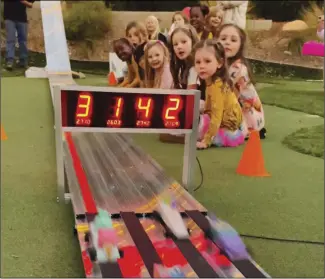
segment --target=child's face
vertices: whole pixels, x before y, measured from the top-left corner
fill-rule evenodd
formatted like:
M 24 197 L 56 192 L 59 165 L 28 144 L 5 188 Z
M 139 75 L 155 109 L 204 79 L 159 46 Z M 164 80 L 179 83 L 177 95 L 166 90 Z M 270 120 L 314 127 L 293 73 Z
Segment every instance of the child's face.
M 193 27 L 197 30 L 199 30 L 203 28 L 204 26 L 204 21 L 205 19 L 200 8 L 199 7 L 195 7 L 191 9 L 190 18 L 190 22 Z
M 183 60 L 184 60 L 191 54 L 192 48 L 192 40 L 184 32 L 180 31 L 174 34 L 172 39 L 173 49 L 178 59 Z
M 241 39 L 237 31 L 234 27 L 230 26 L 225 28 L 221 31 L 218 41 L 224 46 L 225 52 L 227 58 L 234 57 L 238 52 L 240 48 L 241 44 Z
M 164 63 L 164 53 L 163 48 L 158 45 L 155 45 L 149 49 L 148 52 L 148 62 L 151 68 L 152 67 L 154 69 L 158 69 L 162 67 Z
M 218 13 L 217 13 L 213 15 L 209 18 L 209 20 L 208 24 L 212 27 L 216 28 L 219 27 L 222 22 L 223 18 L 223 16 L 221 12 L 220 12 Z
M 157 27 L 155 22 L 154 20 L 149 18 L 146 22 L 146 27 L 149 32 L 151 32 L 155 31 Z
M 179 27 L 185 24 L 184 18 L 179 14 L 177 14 L 174 16 L 174 20 L 173 22 L 177 28 L 178 27 Z
M 123 61 L 129 61 L 131 59 L 132 55 L 132 48 L 128 45 L 125 43 L 121 42 L 116 44 L 115 49 L 116 55 Z
M 216 57 L 214 48 L 209 46 L 210 47 L 205 47 L 197 50 L 195 54 L 195 69 L 201 79 L 205 80 L 209 80 L 216 72 L 221 66 L 222 68 L 222 63 L 219 63 Z
M 127 38 L 130 42 L 131 43 L 135 46 L 139 45 L 140 43 L 141 45 L 141 36 L 140 38 L 138 30 L 134 27 L 132 28 L 128 31 Z

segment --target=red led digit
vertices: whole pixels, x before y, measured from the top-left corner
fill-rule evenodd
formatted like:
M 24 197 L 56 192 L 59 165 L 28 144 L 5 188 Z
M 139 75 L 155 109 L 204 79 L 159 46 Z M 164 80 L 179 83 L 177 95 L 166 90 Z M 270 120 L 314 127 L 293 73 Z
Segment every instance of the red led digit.
M 153 106 L 153 102 L 152 98 L 140 97 L 139 96 L 136 100 L 136 107 L 138 114 L 143 115 L 145 116 L 140 118 L 145 119 L 147 120 L 151 118 Z
M 163 116 L 164 124 L 166 128 L 175 128 L 180 126 L 179 117 L 179 113 L 183 108 L 183 101 L 181 97 L 179 96 L 174 95 L 172 96 L 168 96 L 166 105 L 165 106 L 163 112 Z
M 137 113 L 137 120 L 136 125 L 139 127 L 149 127 L 151 124 L 151 120 L 153 109 L 154 103 L 152 98 L 148 97 L 139 97 L 136 99 L 135 106 Z
M 78 97 L 78 100 L 76 114 L 75 116 L 76 120 L 76 125 L 79 126 L 90 126 L 91 124 L 91 120 L 93 109 L 93 97 L 91 93 L 87 92 L 81 92 Z
M 116 97 L 115 100 L 115 105 L 113 106 L 113 110 L 112 117 L 110 117 L 107 121 L 107 126 L 110 127 L 120 127 L 122 124 L 121 116 L 122 114 L 124 102 L 124 99 L 121 97 Z
M 124 99 L 122 97 L 118 97 L 116 98 L 115 113 L 115 117 L 118 119 L 120 119 L 122 111 L 122 108 L 124 103 Z

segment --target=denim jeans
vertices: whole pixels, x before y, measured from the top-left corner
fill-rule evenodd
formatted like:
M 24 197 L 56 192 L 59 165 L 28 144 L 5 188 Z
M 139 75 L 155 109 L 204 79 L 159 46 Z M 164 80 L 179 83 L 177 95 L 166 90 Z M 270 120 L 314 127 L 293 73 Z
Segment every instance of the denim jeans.
M 6 40 L 7 38 L 6 47 L 6 56 L 7 62 L 13 62 L 14 60 L 15 55 L 16 35 L 16 31 L 17 31 L 19 47 L 20 61 L 24 63 L 27 62 L 28 53 L 27 42 L 27 23 L 25 22 L 21 22 L 9 20 L 5 20 L 6 34 Z

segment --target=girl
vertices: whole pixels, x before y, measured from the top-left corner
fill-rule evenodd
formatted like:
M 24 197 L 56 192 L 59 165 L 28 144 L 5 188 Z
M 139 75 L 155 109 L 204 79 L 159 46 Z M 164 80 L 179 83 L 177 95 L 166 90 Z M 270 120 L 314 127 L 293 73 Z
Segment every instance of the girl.
M 194 61 L 192 53 L 193 46 L 199 41 L 195 29 L 189 25 L 185 25 L 187 26 L 178 27 L 172 32 L 170 40 L 171 40 L 171 44 L 170 53 L 171 57 L 170 62 L 170 71 L 172 75 L 173 79 L 173 87 L 176 89 L 199 89 L 198 81 L 198 77 L 194 67 Z M 161 135 L 159 140 L 166 142 L 171 142 L 184 143 L 184 136 Z M 202 102 L 201 100 L 202 108 L 204 105 L 204 93 L 201 96 Z
M 168 33 L 169 38 L 171 34 L 175 28 L 183 26 L 187 24 L 189 24 L 189 20 L 186 15 L 182 12 L 178 12 L 180 11 L 177 12 L 176 11 L 172 17 L 172 24 Z
M 199 134 L 197 144 L 197 149 L 205 149 L 213 145 L 227 147 L 234 147 L 243 143 L 245 139 L 244 131 L 241 130 L 242 122 L 242 112 L 236 96 L 232 89 L 231 82 L 228 76 L 227 63 L 223 46 L 215 40 L 208 39 L 208 40 L 199 42 L 195 48 L 194 52 L 195 56 L 195 67 L 198 74 L 201 79 L 205 80 L 206 84 L 206 100 L 204 114 L 200 117 Z
M 195 29 L 197 33 L 200 40 L 204 40 L 208 38 L 212 40 L 213 36 L 212 33 L 207 30 L 206 30 L 205 26 L 206 18 L 209 13 L 209 7 L 208 7 L 204 5 L 197 5 L 199 6 L 195 6 L 191 7 L 190 12 L 190 22 L 191 24 Z
M 148 16 L 146 20 L 146 27 L 148 35 L 148 39 L 151 40 L 159 40 L 166 44 L 167 44 L 167 38 L 160 32 L 160 28 L 158 19 L 155 16 L 151 15 L 152 16 Z
M 265 139 L 266 130 L 264 127 L 265 124 L 263 107 L 259 97 L 254 86 L 251 72 L 247 61 L 244 56 L 244 48 L 246 41 L 246 34 L 244 30 L 233 24 L 226 24 L 221 27 L 218 36 L 218 41 L 225 47 L 227 61 L 229 66 L 229 74 L 237 92 L 238 99 L 241 105 L 244 119 L 249 130 L 256 130 L 260 132 L 260 137 Z
M 142 44 L 148 40 L 148 36 L 147 31 L 144 25 L 139 22 L 133 21 L 132 21 L 127 24 L 125 32 L 126 37 L 133 45 L 135 47 Z
M 207 23 L 206 29 L 212 33 L 214 39 L 215 38 L 216 38 L 218 31 L 218 29 L 222 26 L 223 22 L 223 18 L 224 14 L 223 10 L 217 6 L 209 8 L 211 9 L 206 19 L 206 25 Z
M 152 88 L 171 89 L 173 85 L 173 81 L 172 76 L 170 72 L 169 59 L 169 53 L 167 48 L 161 41 L 156 40 L 149 41 L 145 47 L 144 59 L 145 63 L 145 88 Z
M 188 17 L 182 12 L 178 11 L 174 13 L 172 17 L 172 24 L 175 24 L 177 28 L 178 27 L 182 26 L 186 24 L 189 24 L 189 20 Z
M 193 46 L 199 41 L 196 31 L 190 24 L 185 26 L 176 28 L 171 35 L 171 41 L 172 45 L 171 49 L 171 53 L 170 70 L 172 74 L 174 83 L 174 88 L 179 89 L 202 89 L 201 100 L 201 107 L 203 107 L 205 98 L 204 91 L 202 87 L 202 83 L 199 82 L 197 73 L 194 67 L 194 61 L 192 53 Z
M 118 85 L 118 87 L 126 87 L 133 88 L 138 87 L 140 83 L 140 79 L 138 73 L 137 64 L 136 64 L 133 56 L 134 48 L 130 41 L 125 38 L 119 38 L 121 39 L 114 40 L 113 43 L 113 49 L 117 56 L 123 61 L 127 63 L 128 71 L 127 75 L 124 79 L 121 84 Z
M 197 89 L 197 75 L 194 68 L 194 62 L 192 54 L 192 49 L 197 42 L 199 41 L 195 29 L 191 26 L 187 25 L 185 26 L 179 27 L 174 30 L 171 35 L 171 53 L 170 70 L 172 74 L 174 83 L 174 88 L 179 89 Z
M 139 22 L 133 21 L 128 24 L 126 28 L 126 35 L 129 40 L 134 46 L 135 47 L 134 54 L 134 60 L 137 65 L 137 70 L 140 81 L 140 87 L 144 87 L 144 62 L 143 58 L 144 52 L 144 47 L 145 45 L 148 41 L 148 34 L 146 29 L 144 25 Z

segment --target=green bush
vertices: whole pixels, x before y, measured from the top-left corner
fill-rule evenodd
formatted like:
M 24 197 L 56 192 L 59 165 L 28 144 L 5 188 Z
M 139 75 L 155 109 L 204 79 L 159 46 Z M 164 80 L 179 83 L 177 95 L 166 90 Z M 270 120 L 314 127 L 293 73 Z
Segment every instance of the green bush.
M 5 27 L 5 23 L 3 14 L 4 10 L 4 4 L 2 1 L 0 4 L 1 21 L 0 23 L 1 25 L 1 29 L 4 29 Z
M 306 23 L 309 28 L 305 30 L 293 32 L 291 32 L 290 40 L 288 46 L 288 50 L 292 52 L 293 53 L 302 55 L 301 54 L 301 52 L 303 44 L 307 41 L 315 40 L 319 40 L 317 36 L 316 35 L 317 30 L 318 16 L 319 16 L 325 13 L 323 11 L 316 3 L 312 3 L 308 8 L 305 8 L 301 10 L 300 16 L 301 20 L 302 20 Z
M 179 11 L 188 6 L 192 6 L 197 4 L 201 1 L 197 0 L 163 0 L 165 1 L 158 0 L 150 0 L 152 1 L 147 0 L 141 1 L 143 0 L 128 0 L 110 1 L 106 0 L 106 5 L 112 5 L 112 9 L 115 11 L 149 11 L 153 12 L 158 11 Z
M 298 19 L 300 14 L 303 9 L 308 8 L 312 5 L 313 2 L 316 2 L 319 6 L 323 6 L 323 0 L 307 1 L 295 1 L 289 0 L 275 1 L 271 1 L 251 0 L 252 4 L 254 4 L 254 8 L 253 11 L 256 16 L 275 21 L 281 22 L 292 21 Z
M 104 1 L 80 1 L 76 2 L 71 2 L 70 7 L 65 10 L 63 14 L 64 21 L 65 25 L 66 36 L 68 40 L 77 41 L 90 41 L 94 39 L 100 39 L 104 37 L 110 29 L 111 10 L 106 7 Z

